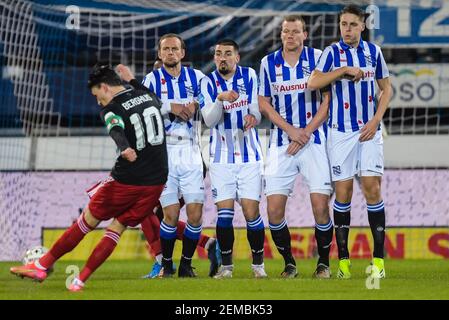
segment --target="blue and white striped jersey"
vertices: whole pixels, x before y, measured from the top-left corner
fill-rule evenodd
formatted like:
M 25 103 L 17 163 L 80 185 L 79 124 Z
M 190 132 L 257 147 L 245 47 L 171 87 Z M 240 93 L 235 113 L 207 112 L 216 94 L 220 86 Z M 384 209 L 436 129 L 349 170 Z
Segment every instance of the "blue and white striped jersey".
M 196 113 L 193 118 L 186 122 L 176 117 L 172 114 L 169 114 L 170 109 L 170 103 L 176 103 L 186 105 L 193 101 L 197 101 L 198 96 L 200 92 L 200 79 L 205 76 L 201 71 L 188 67 L 182 66 L 180 76 L 178 77 L 173 77 L 162 67 L 147 74 L 144 78 L 142 82 L 150 91 L 155 93 L 161 100 L 163 104 L 161 110 L 164 120 L 164 124 L 167 137 L 167 144 L 176 143 L 176 144 L 193 141 L 199 143 L 201 124 L 200 112 Z
M 304 128 L 311 120 L 316 113 L 320 103 L 320 94 L 318 90 L 316 91 L 307 90 L 307 82 L 310 75 L 315 68 L 317 62 L 322 52 L 315 48 L 304 47 L 298 61 L 295 66 L 290 66 L 284 59 L 282 55 L 282 48 L 264 57 L 261 61 L 259 81 L 260 79 L 259 95 L 272 98 L 271 103 L 279 114 L 290 124 L 296 127 Z M 290 142 L 288 135 L 272 123 L 271 129 L 270 142 L 270 146 L 275 145 L 277 146 L 288 145 Z M 324 130 L 320 128 L 314 132 L 315 139 L 314 142 L 320 145 L 321 141 L 319 131 Z
M 356 83 L 350 80 L 344 79 L 338 80 L 331 84 L 331 100 L 329 108 L 329 127 L 336 129 L 342 132 L 350 131 L 355 132 L 362 128 L 374 115 L 376 111 L 376 89 L 375 80 L 389 77 L 389 72 L 382 53 L 380 47 L 362 39 L 356 48 L 352 48 L 341 40 L 337 43 L 327 47 L 321 56 L 317 65 L 316 69 L 322 72 L 327 72 L 335 70 L 345 66 L 352 66 L 361 68 L 365 73 L 364 78 Z
M 254 128 L 244 131 L 244 117 L 248 114 L 260 114 L 258 109 L 257 90 L 257 75 L 253 68 L 237 66 L 237 69 L 233 77 L 228 80 L 223 79 L 217 71 L 212 72 L 203 78 L 201 82 L 201 91 L 200 108 L 216 103 L 217 95 L 224 91 L 233 90 L 239 93 L 239 98 L 233 102 L 223 101 L 222 106 L 222 114 L 220 119 L 216 125 L 211 129 L 210 140 L 210 161 L 214 163 L 232 164 L 235 163 L 240 164 L 261 161 L 263 156 L 258 136 L 257 129 Z M 213 107 L 221 107 L 221 105 Z

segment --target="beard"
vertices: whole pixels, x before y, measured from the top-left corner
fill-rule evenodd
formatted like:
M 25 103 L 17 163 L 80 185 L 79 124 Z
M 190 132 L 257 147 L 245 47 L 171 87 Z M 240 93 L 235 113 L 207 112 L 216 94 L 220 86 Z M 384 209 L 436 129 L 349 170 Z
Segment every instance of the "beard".
M 230 71 L 228 67 L 223 65 L 221 67 L 220 65 L 219 72 L 223 75 L 228 75 L 226 74 L 230 73 Z

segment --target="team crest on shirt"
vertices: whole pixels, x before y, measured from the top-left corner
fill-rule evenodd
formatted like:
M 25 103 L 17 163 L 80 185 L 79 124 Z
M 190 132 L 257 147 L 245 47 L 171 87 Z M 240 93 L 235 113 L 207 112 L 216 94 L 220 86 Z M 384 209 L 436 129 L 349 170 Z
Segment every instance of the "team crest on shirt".
M 310 66 L 306 65 L 308 66 L 303 66 L 302 69 L 304 77 L 306 77 L 310 76 L 311 72 L 310 70 Z
M 237 85 L 238 93 L 241 94 L 247 94 L 246 89 L 244 84 L 239 84 Z
M 194 95 L 195 92 L 192 86 L 187 86 L 186 84 L 185 88 L 186 90 L 188 95 Z
M 366 64 L 368 65 L 372 65 L 372 61 L 373 63 L 371 56 L 372 55 L 365 55 Z

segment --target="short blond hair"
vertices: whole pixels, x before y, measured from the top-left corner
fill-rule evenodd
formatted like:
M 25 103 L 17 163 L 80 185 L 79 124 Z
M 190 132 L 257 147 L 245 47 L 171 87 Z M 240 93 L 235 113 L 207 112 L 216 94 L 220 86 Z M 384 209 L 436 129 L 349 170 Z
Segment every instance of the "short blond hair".
M 306 23 L 304 19 L 301 15 L 289 15 L 285 16 L 282 22 L 291 22 L 300 21 L 302 23 L 303 27 L 303 31 L 306 31 Z

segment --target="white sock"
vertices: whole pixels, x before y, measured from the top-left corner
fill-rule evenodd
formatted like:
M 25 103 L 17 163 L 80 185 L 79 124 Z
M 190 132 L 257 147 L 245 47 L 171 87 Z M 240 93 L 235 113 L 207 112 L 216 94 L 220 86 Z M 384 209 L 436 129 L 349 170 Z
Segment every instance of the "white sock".
M 162 264 L 162 254 L 158 254 L 155 258 L 157 259 L 155 260 L 159 263 L 157 264 Z

